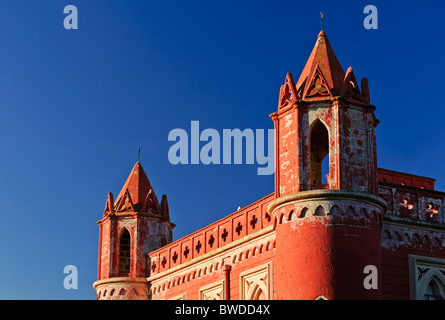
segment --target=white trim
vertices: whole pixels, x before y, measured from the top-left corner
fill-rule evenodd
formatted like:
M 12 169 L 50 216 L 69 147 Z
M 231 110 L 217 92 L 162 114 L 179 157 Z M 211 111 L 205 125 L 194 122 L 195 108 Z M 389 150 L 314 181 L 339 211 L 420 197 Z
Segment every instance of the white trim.
M 439 287 L 441 296 L 445 298 L 445 276 L 443 272 L 445 272 L 445 260 L 436 258 L 414 255 L 408 255 L 409 267 L 410 296 L 410 300 L 421 300 L 425 294 L 429 283 L 433 279 L 435 279 Z

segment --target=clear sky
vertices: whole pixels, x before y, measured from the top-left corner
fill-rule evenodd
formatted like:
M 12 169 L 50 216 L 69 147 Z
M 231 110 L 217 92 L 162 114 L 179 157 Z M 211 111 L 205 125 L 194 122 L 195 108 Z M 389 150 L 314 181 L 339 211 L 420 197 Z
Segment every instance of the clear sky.
M 442 14 L 445 10 L 445 2 L 428 0 L 423 2 L 389 1 L 260 1 L 42 0 L 1 0 L 0 5 L 0 209 L 2 231 L 0 235 L 0 299 L 96 299 L 92 285 L 97 275 L 98 227 L 96 223 L 102 216 L 108 191 L 118 194 L 137 159 L 137 149 L 141 146 L 141 162 L 159 199 L 166 193 L 168 197 L 175 240 L 233 212 L 237 209 L 273 192 L 273 176 L 257 176 L 257 165 L 172 165 L 168 160 L 168 134 L 174 127 L 190 131 L 190 121 L 199 121 L 201 129 L 270 129 L 274 126 L 268 115 L 277 109 L 279 89 L 289 71 L 298 79 L 320 30 L 320 11 L 324 12 L 324 29 L 345 71 L 351 65 L 357 78 L 368 77 L 372 104 L 377 107 L 376 116 L 381 122 L 377 129 L 378 161 L 380 167 L 436 178 L 436 189 L 445 191 L 445 131 L 443 125 L 445 114 L 443 79 L 445 73 L 443 23 Z M 78 6 L 79 30 L 66 30 L 63 26 L 65 5 Z M 65 265 L 75 265 L 78 269 L 79 289 L 67 291 L 63 285 Z M 365 30 L 363 8 L 370 3 L 378 8 L 378 30 Z

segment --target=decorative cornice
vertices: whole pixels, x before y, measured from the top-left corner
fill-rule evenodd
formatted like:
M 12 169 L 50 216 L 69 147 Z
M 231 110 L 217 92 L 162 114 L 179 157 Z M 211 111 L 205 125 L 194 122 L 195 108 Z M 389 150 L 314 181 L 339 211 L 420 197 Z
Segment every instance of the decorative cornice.
M 95 281 L 93 284 L 93 287 L 95 290 L 98 286 L 106 284 L 119 283 L 147 283 L 147 279 L 144 277 L 113 277 L 111 278 L 103 279 Z
M 410 218 L 399 217 L 386 214 L 384 214 L 383 217 L 383 222 L 386 223 L 407 226 L 432 231 L 436 231 L 445 232 L 445 225 L 441 223 L 436 223 L 428 221 L 410 219 Z
M 373 112 L 376 110 L 376 106 L 369 104 L 350 99 L 342 96 L 335 96 L 333 97 L 325 97 L 311 98 L 300 100 L 294 101 L 286 106 L 282 108 L 277 111 L 270 114 L 269 117 L 273 119 L 273 118 L 281 115 L 286 113 L 295 108 L 312 105 L 313 104 L 326 103 L 330 103 L 338 101 L 343 103 L 350 107 L 355 106 L 365 108 L 369 112 Z
M 307 191 L 303 191 L 286 195 L 278 198 L 274 200 L 268 205 L 267 211 L 271 216 L 275 210 L 282 206 L 287 205 L 294 202 L 312 200 L 353 200 L 370 203 L 379 207 L 385 212 L 387 208 L 387 204 L 385 200 L 378 196 L 372 194 L 360 192 L 343 190 L 311 190 Z
M 436 190 L 421 188 L 413 186 L 407 185 L 405 185 L 383 181 L 378 181 L 379 187 L 384 187 L 402 189 L 409 190 L 417 192 L 424 193 L 434 194 L 440 196 L 444 196 L 445 192 Z
M 164 217 L 158 214 L 153 214 L 144 212 L 132 211 L 131 212 L 127 212 L 112 214 L 106 216 L 102 219 L 96 222 L 99 226 L 105 222 L 110 219 L 114 220 L 118 218 L 136 218 L 140 217 L 149 218 L 150 220 L 169 223 L 172 227 L 173 227 L 177 226 L 175 224 L 169 221 L 168 217 Z

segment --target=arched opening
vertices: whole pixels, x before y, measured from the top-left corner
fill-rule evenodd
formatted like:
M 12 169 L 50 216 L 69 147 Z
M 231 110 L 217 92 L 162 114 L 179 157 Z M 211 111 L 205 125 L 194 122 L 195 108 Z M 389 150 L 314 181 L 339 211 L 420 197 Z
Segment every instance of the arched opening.
M 326 214 L 326 212 L 322 206 L 318 206 L 315 211 L 313 215 L 316 216 L 325 216 Z
M 136 289 L 134 288 L 132 288 L 129 293 L 130 296 L 134 296 L 138 295 Z
M 310 133 L 310 177 L 311 189 L 328 189 L 329 164 L 329 137 L 328 130 L 321 121 L 317 119 L 313 124 Z
M 254 284 L 253 285 L 253 286 L 249 291 L 246 297 L 247 300 L 268 300 L 265 290 L 267 290 L 264 285 L 261 285 L 258 283 Z
M 433 279 L 429 282 L 429 283 L 426 289 L 426 291 L 422 298 L 424 300 L 444 300 L 444 298 L 442 294 L 441 294 L 443 291 L 443 287 L 441 287 L 441 285 Z
M 266 295 L 264 293 L 261 289 L 258 289 L 253 296 L 253 299 L 251 300 L 266 300 Z
M 125 229 L 121 236 L 119 246 L 119 274 L 126 274 L 130 273 L 130 265 L 131 249 L 130 251 L 131 245 L 130 247 L 131 241 L 130 234 L 127 229 Z

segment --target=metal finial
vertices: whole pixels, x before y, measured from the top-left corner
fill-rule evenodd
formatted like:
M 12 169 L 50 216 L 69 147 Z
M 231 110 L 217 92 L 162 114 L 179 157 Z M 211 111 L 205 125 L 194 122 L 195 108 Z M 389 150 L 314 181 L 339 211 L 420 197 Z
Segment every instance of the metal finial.
M 140 160 L 140 146 L 138 149 L 138 163 Z
M 323 12 L 320 12 L 321 18 L 321 29 L 323 32 L 323 16 L 324 18 Z

